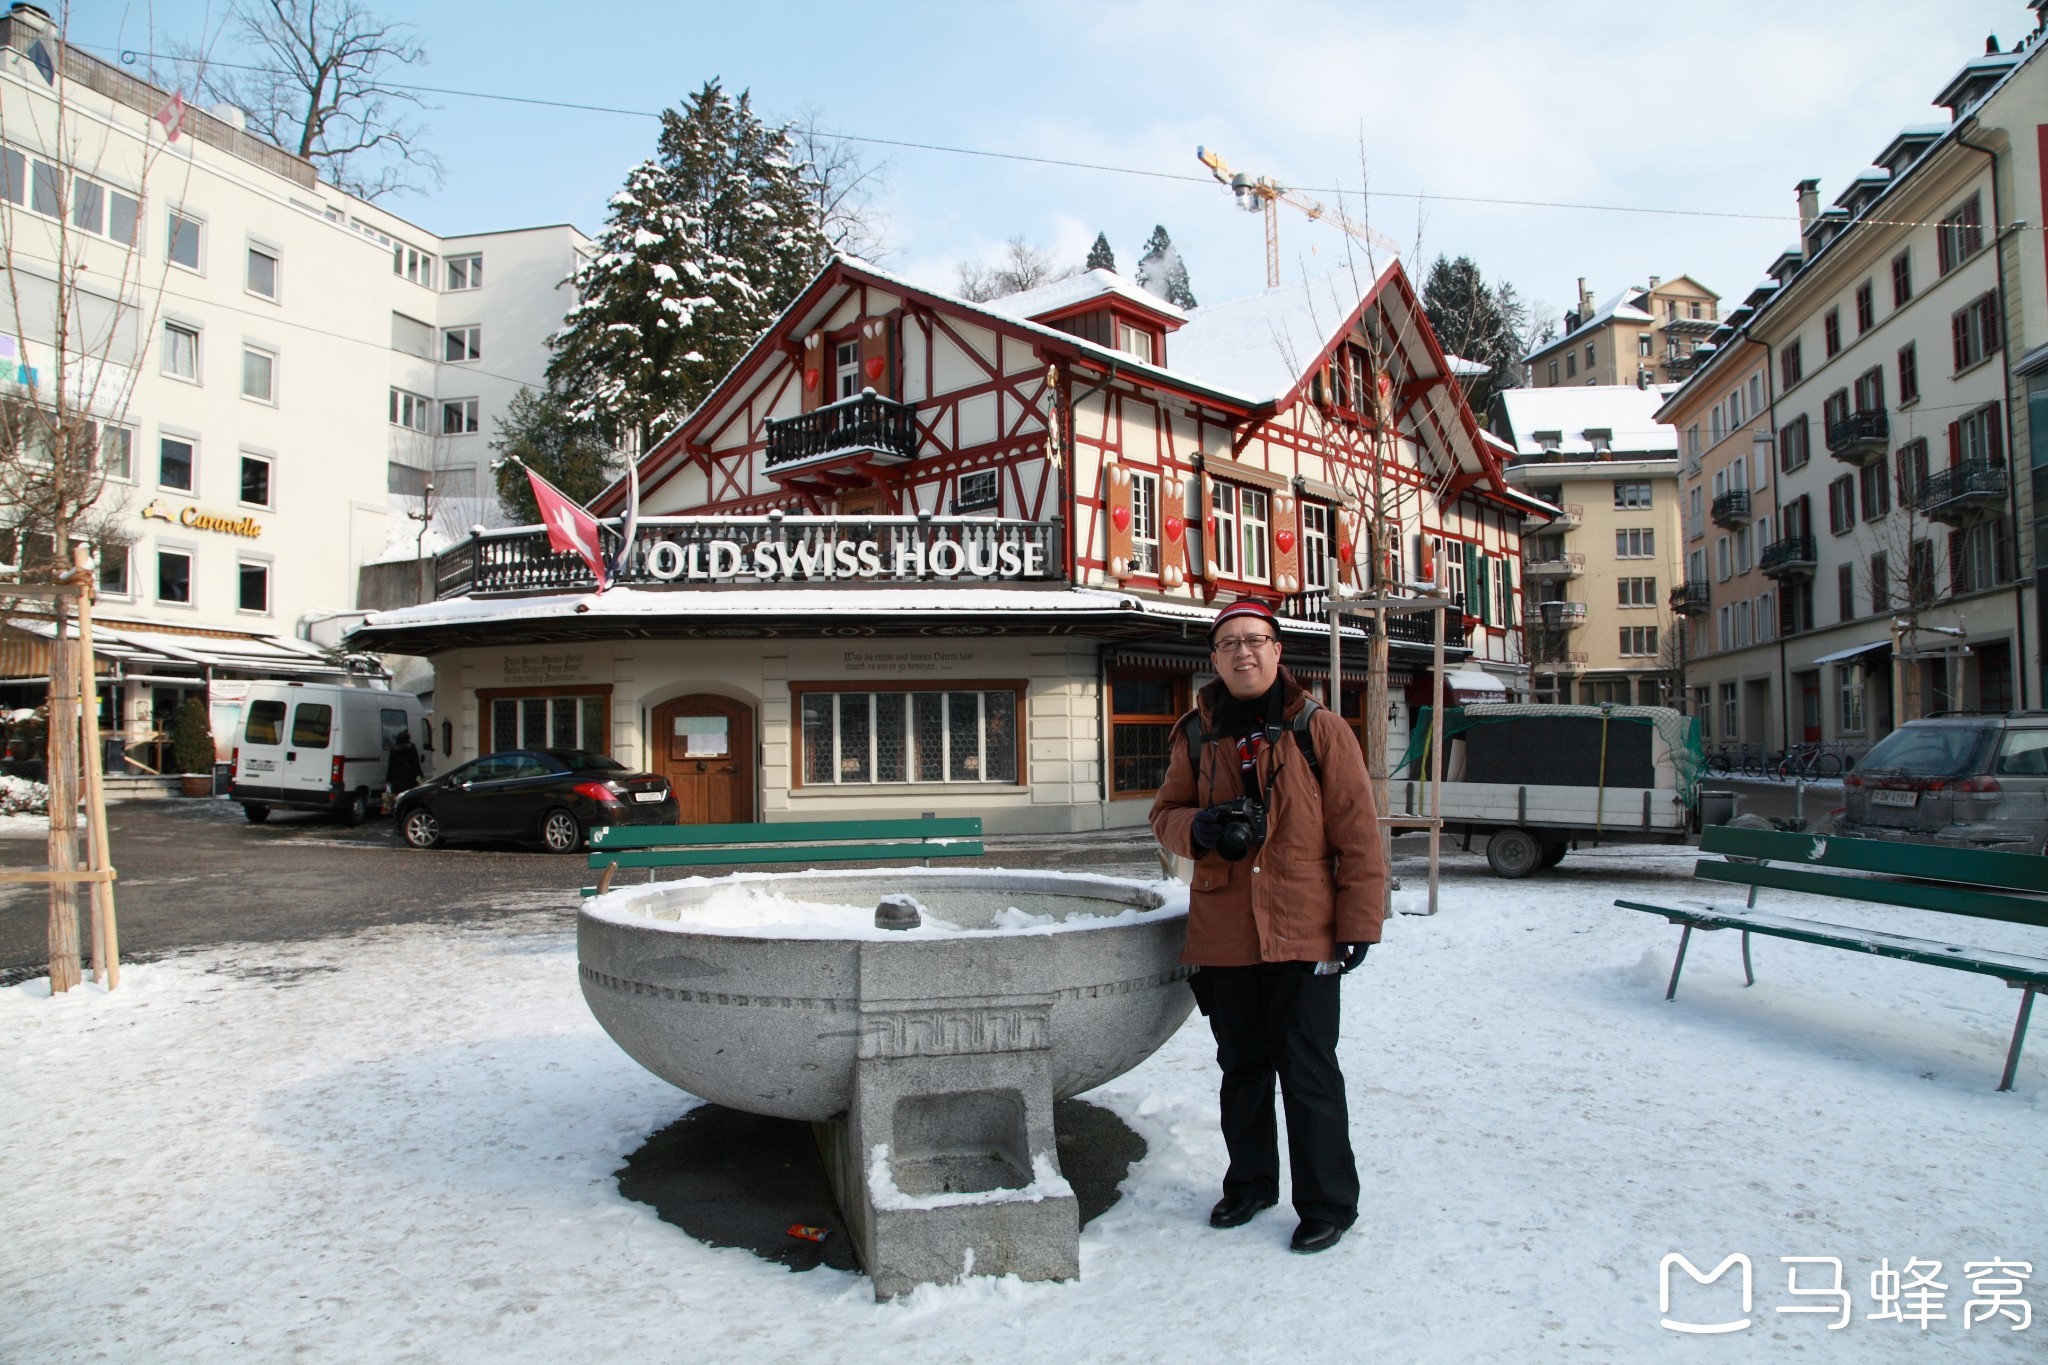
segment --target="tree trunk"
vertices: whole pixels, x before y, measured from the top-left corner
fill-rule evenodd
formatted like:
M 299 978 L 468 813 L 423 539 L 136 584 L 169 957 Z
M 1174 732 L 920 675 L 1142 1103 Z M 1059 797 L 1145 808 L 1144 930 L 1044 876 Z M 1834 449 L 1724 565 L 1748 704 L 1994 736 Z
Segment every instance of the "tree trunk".
M 55 873 L 77 869 L 77 675 L 72 640 L 68 637 L 69 603 L 60 595 L 53 604 L 56 628 L 50 654 L 46 766 L 49 798 L 48 868 Z M 49 887 L 48 951 L 50 988 L 53 994 L 64 992 L 79 984 L 81 977 L 79 926 L 76 910 L 77 883 L 53 882 Z

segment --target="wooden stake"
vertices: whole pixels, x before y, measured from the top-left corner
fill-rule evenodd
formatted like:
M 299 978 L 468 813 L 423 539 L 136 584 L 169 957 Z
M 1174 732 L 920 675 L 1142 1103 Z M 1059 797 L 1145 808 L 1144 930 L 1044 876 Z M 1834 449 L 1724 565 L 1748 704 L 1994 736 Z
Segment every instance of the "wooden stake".
M 88 823 L 87 867 L 107 875 L 89 884 L 92 910 L 94 977 L 113 989 L 120 985 L 119 944 L 105 795 L 95 648 L 92 627 L 92 608 L 95 586 L 87 550 L 81 545 L 74 548 L 74 573 L 79 585 L 78 639 L 82 671 L 84 786 Z
M 46 763 L 48 787 L 48 819 L 47 866 L 51 873 L 59 874 L 77 871 L 76 814 L 76 685 L 72 673 L 73 660 L 66 636 L 69 592 L 53 599 L 55 632 L 50 657 L 47 703 Z M 80 955 L 74 884 L 69 879 L 55 878 L 49 881 L 47 940 L 51 994 L 64 993 L 80 983 Z

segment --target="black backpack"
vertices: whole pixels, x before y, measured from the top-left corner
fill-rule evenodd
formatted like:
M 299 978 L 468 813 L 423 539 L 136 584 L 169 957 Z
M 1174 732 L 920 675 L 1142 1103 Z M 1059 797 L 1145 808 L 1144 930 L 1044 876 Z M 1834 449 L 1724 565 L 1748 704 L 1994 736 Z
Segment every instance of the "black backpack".
M 1320 766 L 1310 723 L 1311 716 L 1322 705 L 1313 698 L 1304 696 L 1302 707 L 1288 726 L 1294 735 L 1297 744 L 1319 786 L 1321 782 Z M 1199 774 L 1199 758 L 1202 747 L 1218 736 L 1203 729 L 1201 712 L 1198 706 L 1184 716 L 1177 728 L 1183 735 L 1188 748 L 1191 768 Z

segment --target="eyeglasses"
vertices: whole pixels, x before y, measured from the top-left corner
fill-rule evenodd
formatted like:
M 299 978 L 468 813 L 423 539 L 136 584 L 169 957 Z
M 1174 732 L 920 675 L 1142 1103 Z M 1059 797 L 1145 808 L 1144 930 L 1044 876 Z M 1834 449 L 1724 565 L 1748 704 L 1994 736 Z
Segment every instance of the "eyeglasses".
M 1276 637 L 1265 635 L 1248 635 L 1215 640 L 1212 650 L 1218 654 L 1233 654 L 1256 651 L 1265 646 L 1278 643 Z

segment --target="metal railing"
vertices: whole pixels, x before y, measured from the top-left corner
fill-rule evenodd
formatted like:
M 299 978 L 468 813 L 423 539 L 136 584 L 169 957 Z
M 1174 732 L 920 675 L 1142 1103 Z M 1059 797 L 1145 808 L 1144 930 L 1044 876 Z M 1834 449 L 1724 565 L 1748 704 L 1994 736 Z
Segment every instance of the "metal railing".
M 1547 574 L 1554 573 L 1575 574 L 1582 573 L 1586 566 L 1584 553 L 1567 551 L 1553 557 L 1525 560 L 1525 572 L 1532 574 Z
M 1764 547 L 1759 557 L 1759 569 L 1765 573 L 1812 571 L 1816 562 L 1816 540 L 1812 535 L 1784 537 Z
M 1732 528 L 1749 522 L 1752 518 L 1752 511 L 1750 493 L 1746 490 L 1730 490 L 1715 497 L 1711 505 L 1710 516 L 1716 525 L 1726 528 Z
M 1545 628 L 1572 627 L 1585 623 L 1588 605 L 1582 601 L 1545 601 L 1537 604 Z
M 1283 619 L 1324 623 L 1328 620 L 1328 591 L 1323 588 L 1285 596 L 1280 603 L 1276 613 Z M 1388 640 L 1427 645 L 1434 642 L 1434 628 L 1430 611 L 1388 617 Z M 1444 613 L 1444 638 L 1447 648 L 1464 648 L 1468 642 L 1460 604 L 1454 602 Z M 1367 612 L 1347 612 L 1343 620 L 1346 626 L 1358 628 L 1370 636 L 1373 617 Z
M 1674 610 L 1687 614 L 1699 614 L 1708 611 L 1711 605 L 1711 590 L 1709 584 L 1702 582 L 1684 582 L 1674 587 L 1670 594 L 1670 604 Z
M 1939 519 L 1943 512 L 1953 513 L 1967 506 L 2002 503 L 2009 488 L 2009 472 L 2003 464 L 1989 461 L 1969 461 L 1958 465 L 1933 472 L 1920 482 L 1917 493 L 1918 507 L 1929 517 Z
M 792 418 L 772 419 L 767 423 L 766 464 L 770 469 L 823 456 L 854 452 L 876 452 L 907 459 L 915 454 L 918 440 L 914 406 L 881 397 L 870 391 Z
M 1889 425 L 1887 413 L 1883 410 L 1856 411 L 1829 424 L 1826 436 L 1827 447 L 1832 455 L 1860 460 L 1874 453 L 1882 453 L 1889 441 Z

